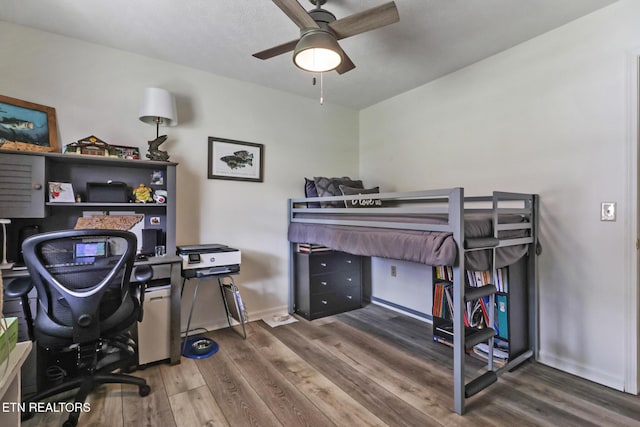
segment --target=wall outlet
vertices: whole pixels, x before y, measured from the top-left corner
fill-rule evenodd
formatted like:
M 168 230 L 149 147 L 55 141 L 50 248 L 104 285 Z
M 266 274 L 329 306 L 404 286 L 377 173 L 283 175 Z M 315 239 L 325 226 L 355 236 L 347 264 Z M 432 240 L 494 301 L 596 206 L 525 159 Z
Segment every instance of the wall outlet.
M 614 202 L 602 202 L 601 205 L 601 221 L 616 221 L 616 203 Z
M 394 265 L 392 265 L 391 268 L 391 277 L 396 277 L 397 275 L 397 267 Z

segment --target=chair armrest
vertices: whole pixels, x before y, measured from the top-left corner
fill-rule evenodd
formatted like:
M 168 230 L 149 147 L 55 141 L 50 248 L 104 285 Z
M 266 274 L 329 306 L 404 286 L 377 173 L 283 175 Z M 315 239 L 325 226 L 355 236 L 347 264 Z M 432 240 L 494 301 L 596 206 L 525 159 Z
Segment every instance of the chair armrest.
M 8 284 L 4 284 L 4 293 L 6 297 L 11 298 L 16 298 L 26 296 L 30 292 L 34 285 L 30 277 L 20 277 L 10 281 Z
M 4 295 L 9 298 L 20 298 L 22 303 L 22 307 L 28 330 L 29 340 L 34 341 L 33 318 L 30 307 L 28 297 L 29 292 L 33 289 L 34 283 L 29 277 L 19 277 L 4 285 Z
M 133 275 L 136 282 L 145 283 L 149 281 L 153 276 L 153 268 L 149 265 L 140 265 L 134 267 Z
M 140 307 L 138 317 L 138 322 L 142 322 L 144 313 L 143 308 L 144 298 L 146 286 L 147 282 L 153 277 L 153 270 L 151 266 L 147 265 L 141 265 L 134 267 L 133 276 L 136 282 L 131 284 L 135 287 L 134 292 L 135 297 L 138 299 Z

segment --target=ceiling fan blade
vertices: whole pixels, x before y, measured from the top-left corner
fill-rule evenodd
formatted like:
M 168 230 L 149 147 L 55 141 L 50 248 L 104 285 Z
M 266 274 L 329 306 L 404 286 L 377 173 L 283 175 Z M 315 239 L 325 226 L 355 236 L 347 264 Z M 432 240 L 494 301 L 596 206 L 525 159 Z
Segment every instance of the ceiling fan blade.
M 329 23 L 329 27 L 334 31 L 338 39 L 345 38 L 382 27 L 399 21 L 399 15 L 394 1 L 369 9 Z
M 341 48 L 343 57 L 341 64 L 336 68 L 336 70 L 339 74 L 343 74 L 355 68 L 356 67 L 355 65 L 345 52 Z
M 314 20 L 300 4 L 297 0 L 271 0 L 300 28 L 319 28 L 319 26 Z
M 256 57 L 256 58 L 264 60 L 283 54 L 294 50 L 299 40 L 295 38 L 295 40 L 290 41 L 274 47 L 253 54 L 252 56 Z

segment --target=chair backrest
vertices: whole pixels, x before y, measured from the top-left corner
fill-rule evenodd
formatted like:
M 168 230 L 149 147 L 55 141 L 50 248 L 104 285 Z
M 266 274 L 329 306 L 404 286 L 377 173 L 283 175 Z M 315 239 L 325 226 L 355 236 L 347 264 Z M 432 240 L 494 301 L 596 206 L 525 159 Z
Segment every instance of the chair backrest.
M 132 232 L 102 229 L 98 230 L 68 230 L 37 234 L 26 239 L 22 246 L 25 264 L 37 289 L 39 305 L 34 327 L 35 338 L 46 343 L 64 345 L 72 342 L 82 344 L 96 341 L 103 333 L 120 328 L 124 329 L 134 322 L 140 308 L 131 291 L 129 282 L 136 254 L 137 238 Z

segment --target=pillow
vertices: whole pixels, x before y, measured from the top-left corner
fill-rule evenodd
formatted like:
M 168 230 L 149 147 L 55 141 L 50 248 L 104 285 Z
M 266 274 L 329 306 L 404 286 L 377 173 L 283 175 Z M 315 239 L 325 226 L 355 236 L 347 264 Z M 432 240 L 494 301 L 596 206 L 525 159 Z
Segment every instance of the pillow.
M 319 197 L 342 196 L 339 186 L 342 185 L 355 188 L 364 188 L 361 180 L 352 180 L 348 177 L 335 178 L 319 177 L 314 177 L 315 184 Z M 335 207 L 339 208 L 344 207 L 343 201 L 333 201 L 331 202 L 320 202 L 322 207 Z
M 371 199 L 345 200 L 344 203 L 346 208 L 357 208 L 378 207 L 382 207 L 382 200 L 370 198 Z M 339 185 L 340 190 L 344 196 L 350 195 L 369 194 L 379 194 L 379 187 L 375 187 L 370 189 L 355 188 L 343 185 Z
M 305 197 L 308 198 L 314 197 L 318 197 L 318 194 L 314 180 L 311 180 L 305 177 Z M 320 208 L 321 206 L 319 202 L 308 202 L 307 205 L 308 208 Z

